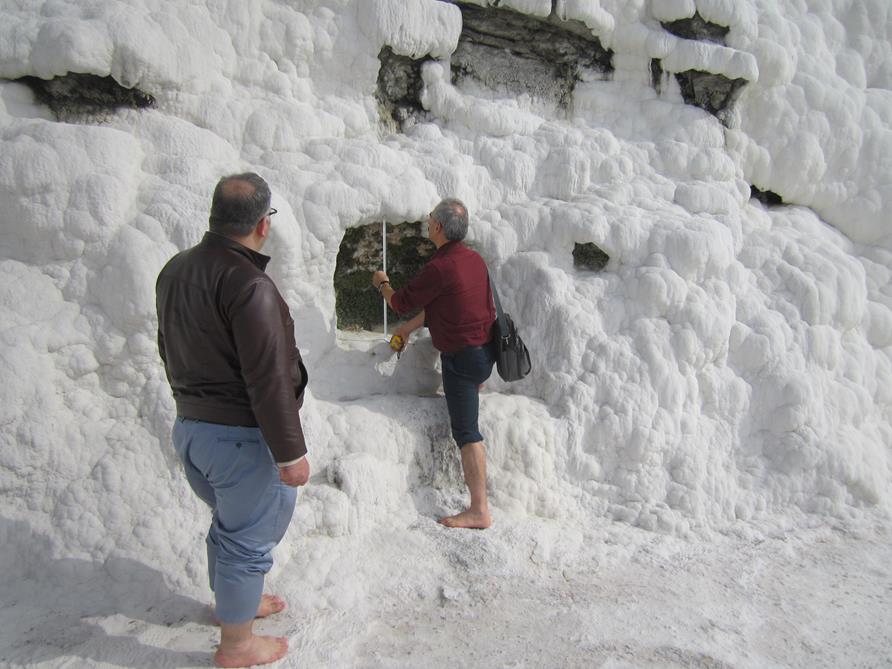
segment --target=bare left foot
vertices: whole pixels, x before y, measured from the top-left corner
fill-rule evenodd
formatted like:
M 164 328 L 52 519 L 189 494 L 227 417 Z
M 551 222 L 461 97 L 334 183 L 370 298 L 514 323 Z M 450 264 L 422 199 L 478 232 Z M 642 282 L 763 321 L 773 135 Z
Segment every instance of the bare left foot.
M 264 618 L 270 615 L 283 611 L 287 606 L 285 601 L 277 595 L 269 594 L 263 594 L 255 618 Z
M 480 529 L 485 529 L 491 526 L 492 522 L 491 516 L 488 511 L 482 512 L 472 512 L 470 509 L 456 515 L 439 519 L 438 522 L 446 527 L 455 528 Z
M 284 610 L 287 605 L 283 599 L 277 595 L 269 594 L 263 594 L 255 618 L 264 618 Z M 214 615 L 213 619 L 215 625 L 220 625 L 219 621 Z

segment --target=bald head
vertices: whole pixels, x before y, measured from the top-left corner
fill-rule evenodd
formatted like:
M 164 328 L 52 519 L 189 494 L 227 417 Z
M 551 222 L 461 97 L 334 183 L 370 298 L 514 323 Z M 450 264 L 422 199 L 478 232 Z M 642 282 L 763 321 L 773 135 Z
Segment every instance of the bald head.
M 226 176 L 220 179 L 214 191 L 209 221 L 210 230 L 229 236 L 242 237 L 249 235 L 260 221 L 269 211 L 271 196 L 269 187 L 263 178 L 256 174 L 251 172 Z
M 460 200 L 453 198 L 449 198 L 441 201 L 434 209 L 431 213 L 431 217 L 442 226 L 444 234 L 449 241 L 460 241 L 464 239 L 467 233 L 469 224 L 467 208 Z
M 241 176 L 221 180 L 221 196 L 225 198 L 240 198 L 244 199 L 252 197 L 257 191 L 255 184 Z

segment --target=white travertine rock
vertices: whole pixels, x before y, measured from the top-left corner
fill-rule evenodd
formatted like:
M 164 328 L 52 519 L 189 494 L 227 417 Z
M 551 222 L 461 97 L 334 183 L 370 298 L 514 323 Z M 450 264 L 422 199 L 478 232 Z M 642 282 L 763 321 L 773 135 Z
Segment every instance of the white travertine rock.
M 314 622 L 294 633 L 320 667 L 390 662 L 325 635 L 355 638 L 357 629 L 378 629 L 379 600 L 395 611 L 422 600 L 441 614 L 474 598 L 453 583 L 473 572 L 524 584 L 557 573 L 563 598 L 585 564 L 628 565 L 654 549 L 653 531 L 696 543 L 717 529 L 753 542 L 819 525 L 837 542 L 840 528 L 886 522 L 892 509 L 890 457 L 892 402 L 892 187 L 892 55 L 888 3 L 754 0 L 564 0 L 555 5 L 556 19 L 582 21 L 614 54 L 609 77 L 583 73 L 563 105 L 453 81 L 449 62 L 462 30 L 459 6 L 433 0 L 346 2 L 16 1 L 3 8 L 0 35 L 0 461 L 1 565 L 17 608 L 5 618 L 17 643 L 8 661 L 55 665 L 86 657 L 132 664 L 146 661 L 97 651 L 103 639 L 160 634 L 171 648 L 205 644 L 208 632 L 142 622 L 143 609 L 109 617 L 104 580 L 143 573 L 126 594 L 204 596 L 206 514 L 189 490 L 168 439 L 175 408 L 155 346 L 153 281 L 162 262 L 204 234 L 213 186 L 221 175 L 252 169 L 270 181 L 275 208 L 267 268 L 294 313 L 296 338 L 311 374 L 303 416 L 314 470 L 270 576 Z M 485 257 L 505 305 L 533 353 L 534 371 L 520 383 L 488 379 L 480 407 L 497 528 L 481 535 L 448 534 L 430 518 L 463 505 L 465 492 L 439 384 L 438 355 L 422 333 L 398 361 L 380 333 L 339 332 L 332 278 L 345 231 L 365 223 L 421 221 L 443 197 L 460 197 L 470 208 L 469 242 Z M 155 96 L 156 107 L 59 122 L 16 78 L 60 76 L 74 71 L 106 76 Z M 395 133 L 380 122 L 378 53 L 385 44 L 401 55 L 433 58 L 422 69 L 421 111 Z M 19 619 L 43 573 L 57 579 L 35 596 L 42 605 L 66 594 L 79 569 L 98 570 L 90 612 L 52 619 L 50 632 L 74 630 L 49 647 Z M 748 80 L 726 122 L 684 102 L 672 73 L 690 69 Z M 726 46 L 677 38 L 657 25 L 696 13 L 729 28 Z M 727 664 L 796 664 L 801 658 L 720 645 L 710 657 Z M 575 245 L 596 244 L 610 259 L 599 273 L 573 265 Z M 750 197 L 750 185 L 782 196 L 786 206 L 764 206 Z M 499 3 L 540 19 L 551 2 Z M 653 665 L 669 656 L 646 651 L 627 661 Z M 652 84 L 654 58 L 664 61 L 659 93 Z M 163 623 L 192 610 L 165 604 Z M 878 650 L 863 663 L 882 664 Z
M 597 36 L 608 40 L 615 26 L 615 20 L 612 14 L 601 7 L 598 0 L 558 0 L 555 6 L 555 16 L 563 20 L 575 20 L 583 23 Z
M 357 3 L 357 18 L 362 29 L 373 41 L 391 46 L 395 53 L 417 59 L 428 54 L 435 58 L 445 58 L 455 50 L 461 30 L 461 13 L 455 5 L 427 0 L 374 0 L 370 2 Z

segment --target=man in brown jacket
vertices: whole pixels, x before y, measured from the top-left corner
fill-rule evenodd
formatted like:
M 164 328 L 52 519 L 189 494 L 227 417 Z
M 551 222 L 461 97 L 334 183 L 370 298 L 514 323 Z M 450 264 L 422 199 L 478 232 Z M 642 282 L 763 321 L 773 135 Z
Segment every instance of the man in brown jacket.
M 259 175 L 248 173 L 223 177 L 214 191 L 208 230 L 199 244 L 174 256 L 163 268 L 156 283 L 159 350 L 178 409 L 172 438 L 193 491 L 212 508 L 212 522 L 206 541 L 210 586 L 216 595 L 215 615 L 221 626 L 221 642 L 214 658 L 219 667 L 240 667 L 273 662 L 287 654 L 286 638 L 253 635 L 253 620 L 283 610 L 286 604 L 280 597 L 262 594 L 264 577 L 272 565 L 271 551 L 283 537 L 295 508 L 296 487 L 307 483 L 310 471 L 299 413 L 308 376 L 294 341 L 294 324 L 284 299 L 264 270 L 270 258 L 259 253 L 271 230 L 270 188 Z

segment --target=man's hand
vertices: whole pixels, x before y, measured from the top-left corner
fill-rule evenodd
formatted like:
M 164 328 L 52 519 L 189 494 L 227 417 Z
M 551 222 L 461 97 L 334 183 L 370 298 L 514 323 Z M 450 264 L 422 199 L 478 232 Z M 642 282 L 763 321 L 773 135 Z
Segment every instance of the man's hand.
M 389 283 L 389 279 L 386 273 L 382 270 L 377 270 L 372 276 L 372 285 L 377 289 L 379 289 L 380 284 L 386 281 Z
M 400 352 L 404 351 L 409 341 L 409 337 L 414 330 L 409 323 L 403 323 L 395 329 L 393 335 L 401 337 L 402 345 L 399 350 Z
M 310 466 L 307 458 L 305 457 L 295 463 L 287 466 L 279 468 L 279 472 L 280 480 L 285 484 L 292 487 L 297 487 L 306 484 L 310 475 Z
M 402 340 L 402 347 L 400 348 L 400 352 L 404 351 L 409 341 L 409 339 L 412 333 L 423 326 L 425 321 L 425 313 L 423 309 L 415 317 L 408 321 L 399 325 L 394 332 L 394 336 L 400 336 Z

